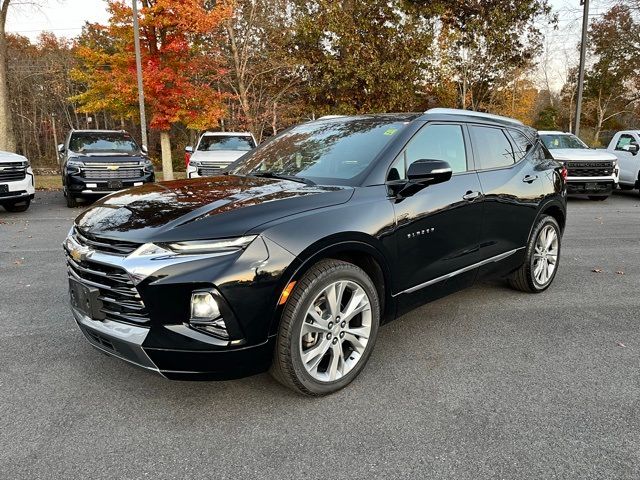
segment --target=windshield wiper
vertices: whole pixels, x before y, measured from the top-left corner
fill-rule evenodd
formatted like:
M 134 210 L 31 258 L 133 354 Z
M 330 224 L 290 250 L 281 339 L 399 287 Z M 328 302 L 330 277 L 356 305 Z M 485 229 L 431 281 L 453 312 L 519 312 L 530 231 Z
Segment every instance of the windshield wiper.
M 292 175 L 279 174 L 274 172 L 268 171 L 260 171 L 258 172 L 251 172 L 247 175 L 258 177 L 281 179 L 288 180 L 296 182 L 303 183 L 307 185 L 314 186 L 317 184 L 310 180 L 305 178 Z

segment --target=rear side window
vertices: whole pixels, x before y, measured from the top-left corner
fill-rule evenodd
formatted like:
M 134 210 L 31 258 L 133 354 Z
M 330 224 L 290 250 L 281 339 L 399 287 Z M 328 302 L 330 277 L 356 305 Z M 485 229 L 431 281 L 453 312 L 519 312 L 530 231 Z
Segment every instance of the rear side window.
M 428 124 L 419 131 L 410 141 L 404 150 L 395 160 L 388 175 L 388 180 L 406 179 L 406 172 L 410 164 L 418 160 L 443 160 L 449 163 L 454 173 L 467 171 L 466 153 L 462 127 L 456 124 Z
M 529 151 L 533 145 L 533 143 L 525 134 L 520 131 L 512 129 L 509 129 L 509 133 L 513 139 L 514 145 L 514 151 L 516 163 L 523 158 L 524 158 Z
M 515 159 L 513 147 L 503 130 L 499 128 L 478 126 L 470 126 L 469 128 L 479 169 L 489 169 L 509 166 L 515 164 Z

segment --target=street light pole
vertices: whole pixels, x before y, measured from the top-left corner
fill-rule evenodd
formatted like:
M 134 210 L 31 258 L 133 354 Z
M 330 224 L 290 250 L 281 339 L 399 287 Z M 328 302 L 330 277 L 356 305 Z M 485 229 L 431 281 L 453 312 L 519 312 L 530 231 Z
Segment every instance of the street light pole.
M 137 83 L 141 131 L 142 144 L 146 147 L 148 147 L 145 106 L 142 73 L 141 56 L 139 34 L 139 28 L 137 4 L 137 0 L 132 0 L 134 37 L 134 43 L 136 62 Z
M 588 26 L 589 6 L 589 0 L 580 0 L 581 5 L 583 5 L 583 12 L 582 33 L 580 53 L 580 59 L 577 92 L 576 112 L 575 121 L 574 134 L 579 137 L 580 126 L 580 122 L 584 83 L 584 76 Z

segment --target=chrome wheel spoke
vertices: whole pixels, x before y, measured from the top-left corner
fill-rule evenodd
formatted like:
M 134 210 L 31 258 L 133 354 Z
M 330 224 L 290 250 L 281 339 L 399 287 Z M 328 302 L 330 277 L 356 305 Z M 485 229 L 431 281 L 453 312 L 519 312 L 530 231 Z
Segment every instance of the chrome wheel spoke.
M 371 333 L 371 302 L 364 288 L 349 279 L 334 282 L 322 290 L 311 303 L 306 313 L 299 332 L 299 344 L 300 358 L 306 370 L 317 382 L 333 382 L 348 374 L 360 361 L 367 347 Z

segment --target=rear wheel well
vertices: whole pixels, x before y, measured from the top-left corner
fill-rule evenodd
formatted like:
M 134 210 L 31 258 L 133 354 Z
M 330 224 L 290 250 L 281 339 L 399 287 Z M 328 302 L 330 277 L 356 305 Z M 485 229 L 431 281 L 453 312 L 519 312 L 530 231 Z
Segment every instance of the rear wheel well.
M 558 223 L 560 227 L 561 231 L 564 231 L 565 225 L 565 215 L 561 208 L 555 205 L 551 205 L 545 209 L 542 213 L 548 215 L 552 216 Z

